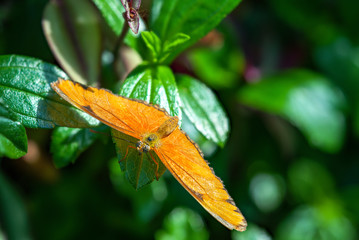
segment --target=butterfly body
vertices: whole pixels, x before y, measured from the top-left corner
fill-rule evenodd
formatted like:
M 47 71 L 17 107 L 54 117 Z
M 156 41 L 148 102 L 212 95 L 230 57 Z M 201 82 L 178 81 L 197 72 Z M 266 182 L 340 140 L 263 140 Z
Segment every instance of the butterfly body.
M 161 143 L 161 139 L 166 137 L 168 136 L 177 128 L 178 124 L 178 117 L 171 117 L 163 123 L 159 127 L 156 132 L 144 134 L 141 140 L 136 143 L 136 149 L 141 153 L 146 153 L 155 148 L 159 147 Z

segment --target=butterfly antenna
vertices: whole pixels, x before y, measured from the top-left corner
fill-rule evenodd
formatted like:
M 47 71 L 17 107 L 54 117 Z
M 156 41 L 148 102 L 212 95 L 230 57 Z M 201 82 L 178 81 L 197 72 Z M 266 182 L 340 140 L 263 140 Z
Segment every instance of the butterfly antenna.
M 136 142 L 131 141 L 127 139 L 122 138 L 115 136 L 111 136 L 114 138 L 120 140 L 125 141 L 132 144 L 136 145 Z M 97 131 L 93 129 L 90 129 L 91 132 L 104 135 L 109 136 L 110 136 L 110 134 L 103 132 Z
M 132 144 L 136 145 L 136 142 L 131 141 L 127 139 L 120 138 L 115 136 L 111 136 L 114 138 L 120 140 L 125 141 Z

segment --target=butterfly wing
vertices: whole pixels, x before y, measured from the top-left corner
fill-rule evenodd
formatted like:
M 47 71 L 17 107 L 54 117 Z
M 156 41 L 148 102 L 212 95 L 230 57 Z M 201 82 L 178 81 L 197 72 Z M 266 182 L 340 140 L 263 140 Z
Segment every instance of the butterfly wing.
M 129 26 L 134 33 L 137 34 L 139 29 L 139 15 L 138 11 L 140 7 L 141 1 L 142 0 L 130 0 L 132 1 L 125 0 L 121 0 L 121 2 L 126 12 L 124 13 L 123 13 L 126 19 Z
M 141 3 L 141 0 L 132 0 L 132 7 L 138 11 L 140 7 Z
M 129 26 L 134 33 L 137 34 L 139 29 L 139 13 L 134 8 L 130 8 L 130 9 L 127 13 L 127 21 L 129 25 Z
M 246 228 L 247 224 L 245 219 L 226 190 L 222 182 L 214 173 L 203 158 L 202 154 L 197 145 L 183 132 L 178 127 L 166 138 L 161 139 L 161 145 L 157 148 L 154 149 L 156 153 L 167 168 L 173 175 L 192 196 L 214 217 L 225 226 L 230 229 L 235 229 L 243 232 Z
M 58 81 L 51 83 L 52 88 L 64 99 L 76 107 L 82 110 L 109 126 L 130 136 L 140 139 L 142 134 L 156 131 L 161 123 L 170 118 L 166 111 L 156 106 L 151 105 L 139 100 L 135 100 L 113 94 L 113 93 L 107 90 L 84 86 L 78 83 L 68 80 L 59 79 Z
M 121 0 L 121 2 L 125 10 L 128 11 L 130 7 L 129 8 L 128 0 Z

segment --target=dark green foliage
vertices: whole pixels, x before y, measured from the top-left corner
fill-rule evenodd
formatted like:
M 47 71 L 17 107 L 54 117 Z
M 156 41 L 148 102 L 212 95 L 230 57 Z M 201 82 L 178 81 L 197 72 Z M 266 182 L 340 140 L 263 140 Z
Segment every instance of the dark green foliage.
M 54 165 L 58 168 L 66 166 L 70 163 L 74 163 L 78 156 L 91 145 L 93 144 L 95 140 L 99 137 L 99 134 L 93 133 L 90 129 L 86 128 L 76 128 L 58 127 L 53 131 L 51 145 L 51 152 L 53 155 Z
M 122 15 L 124 10 L 120 0 L 10 0 L 0 5 L 0 239 L 232 239 L 236 240 L 265 239 L 358 240 L 359 218 L 359 155 L 357 150 L 359 133 L 359 35 L 357 29 L 359 5 L 357 1 L 297 0 L 244 1 L 236 0 L 142 0 L 140 30 L 136 35 L 126 30 L 127 24 Z M 59 78 L 70 79 L 94 86 L 104 86 L 115 93 L 159 105 L 171 115 L 179 116 L 181 126 L 203 151 L 207 159 L 248 221 L 249 227 L 245 233 L 228 231 L 199 205 L 168 172 L 154 153 L 154 159 L 159 162 L 157 182 L 155 174 L 157 166 L 149 155 L 140 156 L 133 147 L 138 140 L 110 129 L 66 102 L 52 90 L 50 84 Z
M 298 70 L 292 70 L 267 79 L 262 79 L 259 83 L 242 88 L 239 92 L 239 100 L 245 104 L 267 112 L 280 115 L 286 118 L 303 131 L 311 144 L 322 149 L 331 152 L 339 151 L 343 141 L 345 129 L 345 120 L 343 110 L 345 109 L 345 105 L 343 97 L 339 91 L 331 86 L 328 81 L 321 76 L 308 71 Z

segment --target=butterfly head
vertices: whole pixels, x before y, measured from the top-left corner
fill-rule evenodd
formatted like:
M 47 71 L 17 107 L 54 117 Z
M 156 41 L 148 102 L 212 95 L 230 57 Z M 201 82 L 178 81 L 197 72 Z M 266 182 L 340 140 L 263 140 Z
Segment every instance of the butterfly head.
M 159 139 L 159 137 L 158 134 L 154 133 L 148 133 L 150 134 L 145 134 L 140 141 L 137 142 L 136 147 L 139 152 L 144 152 L 144 153 L 148 152 L 153 148 L 157 146 L 158 146 L 160 137 Z
M 147 144 L 142 141 L 138 141 L 136 144 L 136 148 L 139 152 L 140 154 L 149 152 L 151 149 L 151 147 Z

